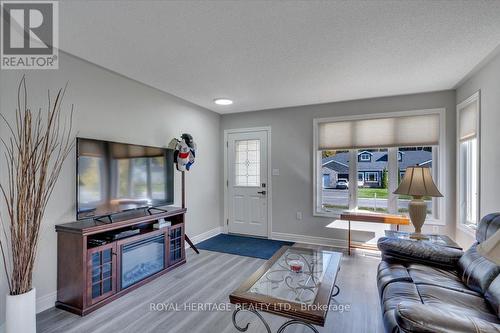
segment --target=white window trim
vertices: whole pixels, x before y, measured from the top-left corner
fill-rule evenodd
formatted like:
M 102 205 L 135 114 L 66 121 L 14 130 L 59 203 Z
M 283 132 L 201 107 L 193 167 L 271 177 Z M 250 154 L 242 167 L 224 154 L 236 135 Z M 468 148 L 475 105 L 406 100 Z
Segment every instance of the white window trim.
M 366 182 L 373 183 L 377 182 L 378 184 L 379 180 L 379 177 L 378 172 L 374 171 L 368 171 L 370 172 L 366 172 L 367 176 L 367 178 Z M 371 180 L 369 179 L 371 174 L 375 176 L 374 178 L 373 176 L 374 180 Z
M 371 158 L 370 154 L 366 153 L 361 153 L 360 156 L 359 160 L 362 161 L 370 161 L 371 159 Z M 366 156 L 369 158 L 364 158 Z
M 478 163 L 477 168 L 477 188 L 478 194 L 477 199 L 477 223 L 479 223 L 481 215 L 480 197 L 481 191 L 481 183 L 480 179 L 481 169 L 481 107 L 480 90 L 476 92 L 456 106 L 457 117 L 456 118 L 456 163 L 457 167 L 456 178 L 457 199 L 456 206 L 457 228 L 473 236 L 475 236 L 477 225 L 464 224 L 460 219 L 460 205 L 459 201 L 460 195 L 460 140 L 459 135 L 460 111 L 472 103 L 477 103 L 478 110 L 477 121 L 477 159 Z
M 313 123 L 313 216 L 333 218 L 340 218 L 339 211 L 318 211 L 318 200 L 322 194 L 322 186 L 318 186 L 321 182 L 321 174 L 320 165 L 321 153 L 318 149 L 318 124 L 326 122 L 334 122 L 383 118 L 433 114 L 438 114 L 440 119 L 439 145 L 433 151 L 433 164 L 439 167 L 432 167 L 433 173 L 433 177 L 444 198 L 439 201 L 433 197 L 433 216 L 425 221 L 427 225 L 446 225 L 446 211 L 444 201 L 446 197 L 446 181 L 445 177 L 447 168 L 447 162 L 445 153 L 446 139 L 445 108 L 436 108 L 434 109 L 428 109 L 390 112 L 364 115 L 341 116 L 322 118 L 314 118 Z M 349 173 L 350 179 L 357 179 L 357 153 L 354 150 L 350 158 Z M 357 186 L 349 186 L 349 209 L 356 209 L 353 203 L 357 202 Z M 392 205 L 389 201 L 387 205 Z

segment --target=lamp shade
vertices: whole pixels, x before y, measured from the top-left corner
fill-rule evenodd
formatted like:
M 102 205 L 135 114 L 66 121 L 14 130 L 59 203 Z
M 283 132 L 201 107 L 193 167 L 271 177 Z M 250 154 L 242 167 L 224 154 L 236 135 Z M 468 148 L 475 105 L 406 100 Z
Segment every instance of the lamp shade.
M 404 177 L 398 188 L 394 192 L 394 194 L 408 195 L 415 196 L 424 196 L 441 197 L 443 196 L 439 191 L 434 182 L 431 175 L 430 168 L 417 166 L 411 166 L 406 169 Z
M 489 260 L 500 266 L 500 230 L 499 230 L 486 240 L 477 246 L 477 251 L 483 256 Z

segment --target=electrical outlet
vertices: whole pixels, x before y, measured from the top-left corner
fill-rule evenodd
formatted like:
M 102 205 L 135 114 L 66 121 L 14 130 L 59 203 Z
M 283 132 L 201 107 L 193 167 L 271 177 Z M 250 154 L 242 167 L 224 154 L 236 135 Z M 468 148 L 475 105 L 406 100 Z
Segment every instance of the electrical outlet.
M 433 234 L 438 234 L 439 232 L 439 226 L 433 226 L 433 230 L 432 228 L 433 232 Z
M 296 215 L 296 219 L 298 220 L 302 220 L 303 217 L 302 212 L 297 212 Z

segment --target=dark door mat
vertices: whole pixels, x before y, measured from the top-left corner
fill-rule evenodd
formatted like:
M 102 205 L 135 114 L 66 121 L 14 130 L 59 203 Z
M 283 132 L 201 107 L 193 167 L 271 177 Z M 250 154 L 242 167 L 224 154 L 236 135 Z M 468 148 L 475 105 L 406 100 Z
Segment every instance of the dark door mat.
M 252 237 L 242 236 L 224 234 L 220 234 L 195 245 L 199 249 L 232 254 L 269 260 L 277 250 L 286 245 L 290 246 L 294 244 L 293 242 L 289 242 Z

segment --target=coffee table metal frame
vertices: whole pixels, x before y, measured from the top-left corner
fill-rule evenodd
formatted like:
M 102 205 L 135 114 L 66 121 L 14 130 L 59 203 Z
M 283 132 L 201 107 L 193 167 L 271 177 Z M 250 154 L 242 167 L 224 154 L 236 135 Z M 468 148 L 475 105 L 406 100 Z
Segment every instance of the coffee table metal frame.
M 250 323 L 243 325 L 238 324 L 238 313 L 247 312 L 254 314 L 261 321 L 265 328 L 267 333 L 272 333 L 271 328 L 259 311 L 263 311 L 290 318 L 278 328 L 277 333 L 283 333 L 287 327 L 295 325 L 301 325 L 307 327 L 313 332 L 318 333 L 314 325 L 323 327 L 325 322 L 331 300 L 340 293 L 340 289 L 336 283 L 337 274 L 340 269 L 340 265 L 342 254 L 337 252 L 295 247 L 291 249 L 315 252 L 330 252 L 332 256 L 324 274 L 323 279 L 318 285 L 318 291 L 310 309 L 308 308 L 304 309 L 301 304 L 265 295 L 249 292 L 250 289 L 291 247 L 285 245 L 279 250 L 253 274 L 236 290 L 230 296 L 230 303 L 238 305 L 232 315 L 232 321 L 235 328 L 242 333 L 248 330 Z M 283 307 L 284 303 L 288 307 Z

